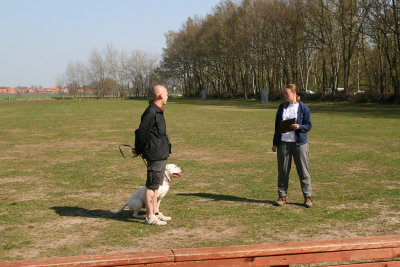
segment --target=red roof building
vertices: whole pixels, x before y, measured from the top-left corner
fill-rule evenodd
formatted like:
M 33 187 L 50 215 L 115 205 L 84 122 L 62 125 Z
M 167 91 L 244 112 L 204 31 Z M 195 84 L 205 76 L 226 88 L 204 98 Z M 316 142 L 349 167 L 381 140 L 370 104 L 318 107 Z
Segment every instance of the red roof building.
M 18 89 L 17 92 L 20 93 L 29 93 L 33 92 L 33 90 L 29 88 L 21 88 L 23 89 Z
M 46 89 L 42 88 L 38 88 L 35 90 L 39 93 L 46 93 L 49 91 Z

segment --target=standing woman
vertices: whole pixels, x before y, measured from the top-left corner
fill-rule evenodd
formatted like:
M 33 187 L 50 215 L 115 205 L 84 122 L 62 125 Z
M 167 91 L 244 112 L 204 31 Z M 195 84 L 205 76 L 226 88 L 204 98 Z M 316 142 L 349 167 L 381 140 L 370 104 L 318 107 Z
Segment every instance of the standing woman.
M 285 103 L 280 104 L 276 115 L 275 126 L 275 134 L 274 134 L 272 151 L 277 152 L 278 164 L 278 198 L 275 203 L 276 206 L 282 206 L 286 203 L 292 157 L 293 156 L 297 171 L 299 177 L 304 198 L 304 205 L 309 209 L 312 205 L 312 193 L 311 178 L 309 170 L 309 147 L 307 139 L 307 132 L 312 128 L 310 110 L 304 103 L 300 101 L 300 97 L 298 94 L 298 90 L 295 84 L 290 84 L 285 86 L 284 93 Z M 292 119 L 295 118 L 296 123 L 290 125 L 290 131 L 283 133 L 280 130 L 280 124 L 282 120 Z

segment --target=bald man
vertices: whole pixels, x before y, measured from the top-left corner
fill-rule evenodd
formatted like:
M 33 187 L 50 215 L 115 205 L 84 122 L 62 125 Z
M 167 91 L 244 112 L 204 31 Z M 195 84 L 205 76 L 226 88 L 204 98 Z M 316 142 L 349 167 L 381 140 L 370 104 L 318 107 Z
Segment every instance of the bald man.
M 157 209 L 157 200 L 158 188 L 163 182 L 165 168 L 169 155 L 171 152 L 171 145 L 166 132 L 166 125 L 163 113 L 164 111 L 162 107 L 167 103 L 168 97 L 168 91 L 163 85 L 156 85 L 153 89 L 153 100 L 149 101 L 149 105 L 142 115 L 140 126 L 135 132 L 135 150 L 132 152 L 136 155 L 142 155 L 145 159 L 147 163 L 147 175 L 145 201 L 146 209 L 146 216 L 145 223 L 152 225 L 165 225 L 170 218 L 163 215 Z

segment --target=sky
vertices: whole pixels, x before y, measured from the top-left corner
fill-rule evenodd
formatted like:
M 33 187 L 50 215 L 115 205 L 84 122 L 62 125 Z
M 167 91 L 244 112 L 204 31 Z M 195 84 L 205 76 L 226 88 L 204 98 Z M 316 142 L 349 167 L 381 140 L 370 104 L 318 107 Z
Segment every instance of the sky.
M 165 45 L 165 33 L 171 30 L 178 31 L 189 17 L 199 16 L 201 18 L 211 13 L 213 9 L 220 1 L 216 0 L 0 0 L 0 86 L 16 87 L 21 86 L 41 86 L 47 88 L 56 86 L 57 77 L 64 74 L 69 62 L 82 62 L 87 63 L 89 56 L 93 49 L 100 51 L 106 49 L 107 45 L 111 45 L 115 50 L 129 52 L 137 49 L 150 53 L 161 55 L 162 49 Z

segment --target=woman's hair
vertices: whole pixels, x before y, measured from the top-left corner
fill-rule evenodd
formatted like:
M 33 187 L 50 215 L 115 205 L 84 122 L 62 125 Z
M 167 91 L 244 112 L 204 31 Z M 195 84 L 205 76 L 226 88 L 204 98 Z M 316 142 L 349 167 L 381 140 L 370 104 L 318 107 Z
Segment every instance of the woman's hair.
M 299 90 L 298 89 L 295 84 L 289 84 L 285 86 L 285 89 L 289 89 L 293 92 L 291 93 L 296 93 L 296 102 L 299 102 L 300 100 Z M 289 102 L 285 102 L 285 106 L 283 107 L 287 108 L 289 104 Z

